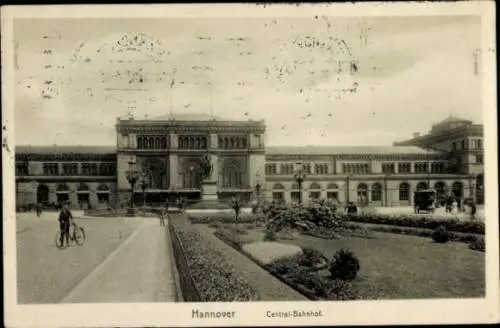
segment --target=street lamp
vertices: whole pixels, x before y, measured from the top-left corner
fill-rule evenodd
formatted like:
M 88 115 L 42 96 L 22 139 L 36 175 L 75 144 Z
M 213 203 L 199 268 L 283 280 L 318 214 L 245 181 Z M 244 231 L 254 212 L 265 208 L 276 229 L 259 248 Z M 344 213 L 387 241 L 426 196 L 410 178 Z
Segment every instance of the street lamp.
M 299 204 L 302 204 L 302 184 L 305 179 L 306 179 L 306 175 L 304 172 L 304 168 L 302 163 L 300 162 L 298 163 L 297 164 L 297 169 L 295 175 L 294 173 L 294 178 L 295 180 L 298 184 L 299 188 Z
M 128 211 L 129 216 L 130 215 L 135 215 L 134 204 L 134 188 L 136 183 L 139 179 L 140 177 L 140 173 L 136 168 L 136 164 L 133 160 L 128 162 L 129 168 L 130 169 L 124 173 L 126 173 L 126 177 L 131 186 L 131 190 L 130 207 Z

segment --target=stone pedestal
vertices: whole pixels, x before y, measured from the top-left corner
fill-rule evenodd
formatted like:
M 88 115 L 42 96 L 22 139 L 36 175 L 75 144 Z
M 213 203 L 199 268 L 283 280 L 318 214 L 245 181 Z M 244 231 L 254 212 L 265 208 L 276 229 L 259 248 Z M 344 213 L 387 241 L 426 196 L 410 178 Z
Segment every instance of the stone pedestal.
M 218 200 L 217 189 L 217 182 L 215 181 L 203 181 L 201 187 L 201 197 L 202 201 L 214 201 Z

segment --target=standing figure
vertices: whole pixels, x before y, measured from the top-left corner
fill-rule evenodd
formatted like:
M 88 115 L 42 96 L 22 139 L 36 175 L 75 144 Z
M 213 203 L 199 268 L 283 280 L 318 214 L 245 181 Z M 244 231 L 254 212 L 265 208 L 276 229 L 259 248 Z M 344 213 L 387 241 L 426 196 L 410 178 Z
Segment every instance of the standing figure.
M 64 238 L 66 241 L 66 245 L 69 246 L 70 228 L 73 219 L 72 214 L 69 209 L 69 207 L 68 203 L 65 203 L 59 215 L 58 222 L 59 220 L 60 226 L 60 240 L 61 246 L 64 246 Z
M 36 213 L 37 217 L 40 217 L 42 213 L 42 205 L 39 203 L 37 203 L 35 207 L 36 207 Z

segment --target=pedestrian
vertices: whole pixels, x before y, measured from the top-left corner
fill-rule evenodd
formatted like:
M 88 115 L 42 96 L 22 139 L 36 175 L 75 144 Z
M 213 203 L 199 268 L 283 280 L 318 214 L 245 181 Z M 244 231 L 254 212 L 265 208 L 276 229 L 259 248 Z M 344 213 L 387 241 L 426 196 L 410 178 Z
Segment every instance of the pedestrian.
M 59 220 L 60 226 L 60 241 L 62 248 L 64 245 L 64 238 L 66 241 L 66 245 L 69 246 L 70 229 L 70 225 L 71 225 L 73 221 L 73 217 L 72 214 L 69 209 L 69 204 L 65 203 L 59 215 L 58 222 Z
M 37 203 L 35 207 L 36 207 L 36 213 L 37 217 L 40 217 L 42 213 L 42 207 L 40 203 Z

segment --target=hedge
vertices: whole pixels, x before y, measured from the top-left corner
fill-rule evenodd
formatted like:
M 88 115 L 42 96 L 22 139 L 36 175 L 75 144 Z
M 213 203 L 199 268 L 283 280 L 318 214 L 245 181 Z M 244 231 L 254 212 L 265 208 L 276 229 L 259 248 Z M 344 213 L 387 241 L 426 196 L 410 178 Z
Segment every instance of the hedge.
M 418 228 L 434 230 L 441 225 L 449 231 L 464 233 L 483 234 L 485 233 L 485 224 L 481 221 L 472 221 L 460 220 L 456 218 L 451 219 L 420 216 L 394 216 L 374 214 L 367 215 L 346 216 L 346 220 L 354 222 L 388 225 L 404 227 Z
M 258 292 L 242 277 L 237 275 L 232 265 L 226 258 L 225 254 L 213 246 L 211 242 L 207 240 L 187 223 L 183 223 L 178 220 L 170 220 L 182 246 L 191 277 L 202 302 L 221 302 L 244 301 L 253 301 L 258 300 Z

